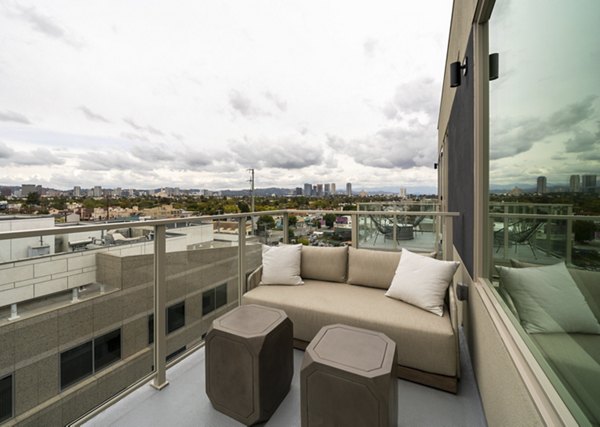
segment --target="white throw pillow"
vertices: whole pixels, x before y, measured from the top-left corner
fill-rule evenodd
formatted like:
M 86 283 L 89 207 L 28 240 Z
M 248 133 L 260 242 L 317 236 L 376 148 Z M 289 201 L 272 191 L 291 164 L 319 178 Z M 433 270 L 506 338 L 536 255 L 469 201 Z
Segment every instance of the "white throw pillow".
M 270 247 L 263 244 L 262 256 L 263 260 L 263 270 L 260 285 L 301 285 L 304 283 L 300 275 L 302 244 L 296 245 L 283 245 Z
M 426 256 L 418 255 L 403 248 L 401 258 L 390 286 L 385 295 L 392 298 L 398 299 L 443 317 L 443 307 L 445 294 L 451 280 L 459 265 L 459 262 L 437 260 Z
M 519 315 L 523 328 L 529 333 L 555 333 L 555 332 L 600 334 L 600 325 L 591 310 L 581 292 L 569 273 L 564 263 L 547 266 L 518 268 L 499 267 L 501 284 L 510 294 Z

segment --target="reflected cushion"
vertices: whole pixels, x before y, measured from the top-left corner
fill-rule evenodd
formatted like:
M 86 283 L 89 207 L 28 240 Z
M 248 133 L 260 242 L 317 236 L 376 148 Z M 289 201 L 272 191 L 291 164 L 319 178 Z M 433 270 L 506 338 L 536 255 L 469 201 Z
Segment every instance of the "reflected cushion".
M 559 332 L 600 334 L 600 325 L 590 309 L 583 296 L 567 269 L 564 262 L 556 265 L 522 268 L 515 268 L 503 267 L 499 268 L 501 284 L 510 294 L 519 315 L 523 328 L 529 333 L 554 333 Z
M 385 295 L 392 298 L 398 299 L 443 317 L 443 308 L 446 291 L 459 263 L 454 261 L 442 261 L 413 253 L 403 248 L 401 258 L 389 289 Z
M 299 285 L 304 284 L 300 275 L 300 268 L 302 244 L 296 245 L 283 245 L 271 247 L 263 245 L 262 255 L 263 261 L 263 270 L 260 285 Z

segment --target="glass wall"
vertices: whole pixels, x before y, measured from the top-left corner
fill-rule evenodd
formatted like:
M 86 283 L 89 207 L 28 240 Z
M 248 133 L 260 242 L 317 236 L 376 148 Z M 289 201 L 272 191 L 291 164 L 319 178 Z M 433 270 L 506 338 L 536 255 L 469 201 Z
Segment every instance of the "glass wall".
M 499 79 L 490 82 L 490 189 L 489 241 L 492 246 L 491 278 L 504 307 L 575 417 L 583 422 L 600 423 L 600 262 L 600 194 L 596 178 L 600 171 L 600 46 L 597 27 L 600 17 L 600 1 L 580 0 L 575 2 L 532 0 L 526 2 L 497 0 L 489 24 L 489 52 L 499 54 Z

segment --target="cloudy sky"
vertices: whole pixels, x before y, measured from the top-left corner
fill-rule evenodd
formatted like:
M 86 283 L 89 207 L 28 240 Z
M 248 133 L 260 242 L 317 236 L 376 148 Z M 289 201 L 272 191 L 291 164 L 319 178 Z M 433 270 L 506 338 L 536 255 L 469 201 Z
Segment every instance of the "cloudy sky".
M 421 2 L 404 0 L 370 1 L 196 1 L 53 0 L 36 2 L 0 0 L 0 185 L 40 184 L 54 188 L 91 187 L 153 188 L 169 186 L 185 188 L 233 189 L 248 188 L 248 168 L 256 169 L 256 186 L 296 187 L 308 182 L 353 183 L 354 189 L 436 187 L 436 175 L 437 120 L 452 1 L 442 0 Z

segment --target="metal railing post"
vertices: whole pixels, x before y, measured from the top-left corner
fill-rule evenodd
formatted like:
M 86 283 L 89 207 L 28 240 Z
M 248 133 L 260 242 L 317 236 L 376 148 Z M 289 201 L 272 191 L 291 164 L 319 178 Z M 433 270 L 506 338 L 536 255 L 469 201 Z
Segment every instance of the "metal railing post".
M 241 305 L 241 300 L 242 296 L 245 291 L 246 287 L 246 274 L 245 276 L 246 268 L 246 218 L 239 218 L 238 235 L 238 305 Z
M 359 245 L 359 215 L 355 213 L 351 213 L 351 222 L 352 220 L 351 231 L 352 234 L 351 239 L 352 243 L 352 247 L 358 249 Z
M 283 213 L 282 221 L 283 223 L 283 243 L 288 244 L 289 242 L 289 214 L 290 213 L 287 212 Z
M 573 224 L 573 219 L 567 219 L 566 224 L 567 229 L 566 230 L 566 253 L 565 260 L 567 265 L 572 265 L 572 252 L 573 234 L 572 230 Z M 570 217 L 572 214 L 572 207 L 569 207 L 567 213 Z
M 443 235 L 444 245 L 444 260 L 453 260 L 453 218 L 445 215 L 444 219 L 444 231 Z
M 508 221 L 508 217 L 506 215 L 508 212 L 508 206 L 504 206 L 504 212 L 505 214 L 503 218 L 503 259 L 507 259 L 508 255 L 509 237 L 508 225 L 509 225 Z
M 155 348 L 154 355 L 155 376 L 151 385 L 158 390 L 162 390 L 169 384 L 166 378 L 166 293 L 166 225 L 156 225 L 154 233 L 154 344 Z

